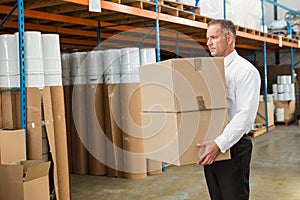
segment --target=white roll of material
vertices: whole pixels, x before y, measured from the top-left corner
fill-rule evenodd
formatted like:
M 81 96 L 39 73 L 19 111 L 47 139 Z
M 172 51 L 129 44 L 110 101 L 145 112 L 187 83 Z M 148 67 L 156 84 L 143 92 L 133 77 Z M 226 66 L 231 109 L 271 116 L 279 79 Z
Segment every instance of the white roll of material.
M 71 77 L 71 62 L 70 64 L 71 55 L 66 53 L 67 54 L 63 54 L 61 55 L 61 59 L 62 75 L 64 77 Z
M 45 86 L 61 86 L 62 84 L 62 78 L 61 74 L 45 74 L 44 76 L 45 82 Z
M 16 87 L 20 87 L 20 76 L 18 75 L 6 75 L 4 76 L 0 76 L 0 87 L 6 87 L 4 88 L 9 87 L 9 88 Z
M 127 74 L 122 74 L 121 79 L 121 83 L 139 83 L 140 81 L 139 73 L 134 73 L 136 74 L 130 73 L 125 73 Z
M 104 71 L 103 56 L 103 51 L 90 51 L 89 53 L 88 51 L 87 58 L 87 76 L 99 76 L 103 75 Z
M 107 84 L 116 84 L 121 83 L 121 74 L 105 74 L 104 77 L 104 83 Z
M 120 66 L 120 62 L 121 50 L 119 49 L 108 49 L 110 50 L 105 50 L 103 53 L 103 58 L 104 70 L 104 74 L 119 74 L 119 77 L 121 72 Z
M 18 52 L 16 38 L 14 34 L 3 34 L 5 35 L 0 35 L 0 61 L 7 61 L 5 60 L 17 61 L 17 56 Z
M 278 93 L 278 100 L 280 101 L 284 101 L 284 93 Z
M 137 47 L 131 47 L 127 48 L 122 48 L 121 51 L 121 60 L 120 64 L 123 65 L 140 65 L 140 57 L 139 48 Z
M 43 89 L 45 86 L 44 74 L 26 74 L 26 77 L 27 87 L 36 87 L 40 89 Z
M 140 49 L 140 64 L 141 66 L 149 64 L 152 64 L 156 62 L 156 55 L 155 48 L 142 48 L 144 49 Z
M 74 52 L 76 53 L 72 53 L 70 58 L 71 70 L 71 75 L 72 77 L 79 76 L 86 76 L 86 61 L 87 53 L 85 52 Z
M 99 76 L 87 76 L 87 83 L 90 84 L 102 84 L 104 82 L 103 79 L 103 75 Z
M 87 84 L 87 77 L 85 76 L 75 76 L 77 77 L 72 77 L 72 84 L 75 85 L 83 85 Z
M 282 84 L 277 84 L 277 92 L 279 93 L 283 93 L 284 91 L 284 85 Z

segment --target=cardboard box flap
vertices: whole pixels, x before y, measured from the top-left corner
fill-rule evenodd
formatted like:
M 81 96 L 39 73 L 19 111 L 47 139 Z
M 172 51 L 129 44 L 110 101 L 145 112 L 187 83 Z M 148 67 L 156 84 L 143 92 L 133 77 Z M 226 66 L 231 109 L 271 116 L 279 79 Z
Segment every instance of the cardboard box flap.
M 33 180 L 44 176 L 48 176 L 49 171 L 50 167 L 50 162 L 36 161 L 31 162 L 25 161 L 23 162 L 24 166 L 24 176 L 23 181 L 25 182 Z
M 23 166 L 22 166 L 18 164 L 17 165 L 14 163 L 10 163 L 8 164 L 4 164 L 0 165 L 0 182 L 4 181 L 7 182 L 22 182 L 23 180 Z

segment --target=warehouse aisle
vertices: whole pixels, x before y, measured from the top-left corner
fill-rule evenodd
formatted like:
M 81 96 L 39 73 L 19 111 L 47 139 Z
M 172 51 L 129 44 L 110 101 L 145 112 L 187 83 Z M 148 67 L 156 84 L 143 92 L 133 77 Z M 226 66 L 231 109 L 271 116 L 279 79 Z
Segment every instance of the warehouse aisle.
M 72 200 L 130 200 L 134 199 L 143 200 L 151 199 L 160 200 L 180 200 L 184 199 L 199 200 L 209 200 L 203 172 L 203 167 L 194 165 L 181 167 L 169 166 L 164 174 L 149 177 L 141 180 L 132 180 L 93 176 L 71 175 L 71 182 Z M 253 139 L 254 147 L 250 180 L 251 188 L 251 200 L 277 199 L 284 200 L 300 200 L 300 127 L 295 125 L 289 126 L 278 126 L 267 134 L 265 134 Z

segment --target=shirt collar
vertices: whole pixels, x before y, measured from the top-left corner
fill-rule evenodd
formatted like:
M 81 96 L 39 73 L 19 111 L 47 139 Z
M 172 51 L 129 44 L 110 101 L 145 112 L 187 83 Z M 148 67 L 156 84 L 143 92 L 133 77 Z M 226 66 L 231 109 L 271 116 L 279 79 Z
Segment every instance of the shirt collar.
M 237 53 L 235 49 L 234 51 L 233 51 L 228 55 L 224 58 L 224 63 L 225 67 L 228 67 L 233 60 L 238 54 Z

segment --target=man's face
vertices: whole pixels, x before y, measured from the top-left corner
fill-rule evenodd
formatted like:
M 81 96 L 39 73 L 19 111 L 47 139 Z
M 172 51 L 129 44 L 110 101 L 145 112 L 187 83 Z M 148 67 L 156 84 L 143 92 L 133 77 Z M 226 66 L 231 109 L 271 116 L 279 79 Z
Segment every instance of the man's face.
M 230 53 L 228 53 L 229 49 L 229 46 L 227 36 L 225 38 L 221 30 L 221 26 L 218 24 L 213 24 L 215 25 L 210 25 L 207 30 L 207 35 L 206 33 L 207 39 L 207 45 L 209 49 L 212 56 L 215 57 L 224 57 Z

